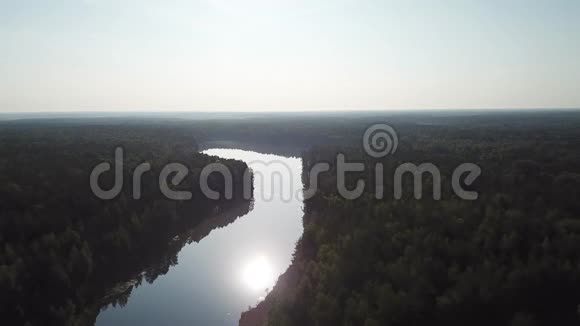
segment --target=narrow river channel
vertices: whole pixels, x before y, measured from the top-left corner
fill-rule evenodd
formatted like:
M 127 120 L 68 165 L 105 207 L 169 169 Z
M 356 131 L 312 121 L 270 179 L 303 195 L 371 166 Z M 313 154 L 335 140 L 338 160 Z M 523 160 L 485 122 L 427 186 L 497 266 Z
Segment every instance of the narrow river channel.
M 233 149 L 211 149 L 203 152 L 224 158 L 246 161 L 254 173 L 254 196 L 253 209 L 224 228 L 216 229 L 197 243 L 193 242 L 187 245 L 179 252 L 177 265 L 172 266 L 166 274 L 159 277 L 152 283 L 144 282 L 133 290 L 126 304 L 106 307 L 99 313 L 96 324 L 100 326 L 124 326 L 129 325 L 152 326 L 156 325 L 189 326 L 237 325 L 241 312 L 258 303 L 273 286 L 278 278 L 290 265 L 296 242 L 303 233 L 301 195 L 302 184 L 301 177 L 302 166 L 300 158 L 291 158 Z

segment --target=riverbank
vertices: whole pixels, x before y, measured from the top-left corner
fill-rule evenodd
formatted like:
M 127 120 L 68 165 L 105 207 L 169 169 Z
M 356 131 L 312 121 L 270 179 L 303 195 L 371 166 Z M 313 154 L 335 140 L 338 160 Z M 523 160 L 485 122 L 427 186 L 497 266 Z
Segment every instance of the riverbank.
M 143 283 L 122 295 L 118 305 L 108 308 L 99 315 L 96 325 L 108 326 L 134 324 L 143 326 L 169 324 L 176 326 L 201 325 L 233 326 L 237 324 L 241 313 L 249 306 L 256 304 L 265 294 L 265 290 L 274 286 L 277 277 L 285 271 L 290 265 L 296 242 L 303 232 L 302 223 L 302 201 L 297 198 L 287 201 L 277 197 L 277 192 L 269 187 L 268 174 L 275 165 L 268 166 L 268 161 L 283 162 L 279 167 L 289 167 L 294 180 L 292 184 L 300 184 L 302 163 L 300 159 L 269 155 L 235 149 L 212 149 L 203 152 L 217 159 L 235 159 L 246 163 L 255 174 L 260 173 L 266 177 L 263 184 L 254 180 L 254 193 L 250 212 L 224 227 L 213 228 L 202 222 L 187 235 L 188 243 L 175 251 L 175 256 L 162 259 L 168 263 L 161 268 L 163 274 L 152 282 Z M 260 162 L 267 163 L 253 166 L 249 162 Z

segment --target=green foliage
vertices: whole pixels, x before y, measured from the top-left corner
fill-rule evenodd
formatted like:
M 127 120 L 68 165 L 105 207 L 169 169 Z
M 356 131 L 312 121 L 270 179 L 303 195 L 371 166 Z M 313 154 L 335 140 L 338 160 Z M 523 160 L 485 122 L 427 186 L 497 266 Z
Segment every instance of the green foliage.
M 0 128 L 0 317 L 4 325 L 86 325 L 98 310 L 107 289 L 138 274 L 150 264 L 152 255 L 160 256 L 163 249 L 173 253 L 179 248 L 172 248 L 171 239 L 211 215 L 217 206 L 225 208 L 233 206 L 234 202 L 205 200 L 192 186 L 201 168 L 217 159 L 196 152 L 196 144 L 190 134 L 190 128 L 174 128 L 151 125 L 103 126 L 53 125 L 47 123 L 14 127 L 10 125 Z M 112 161 L 116 145 L 125 147 L 124 188 L 119 197 L 109 201 L 100 200 L 90 192 L 89 175 L 93 167 L 103 161 Z M 177 204 L 166 199 L 157 189 L 157 177 L 161 167 L 168 162 L 181 162 L 189 166 L 191 173 L 181 186 L 194 190 L 194 200 Z M 144 160 L 152 164 L 152 171 L 143 175 L 143 199 L 132 200 L 132 169 Z M 145 274 L 150 282 L 165 271 L 174 260 L 168 257 L 167 263 Z M 241 176 L 246 167 L 243 162 L 221 160 L 233 169 L 236 176 Z M 112 181 L 110 174 L 103 176 L 103 183 Z M 216 181 L 214 190 L 224 186 Z
M 320 193 L 305 202 L 305 232 L 298 245 L 293 265 L 285 278 L 296 280 L 282 289 L 274 289 L 264 305 L 269 307 L 268 325 L 483 325 L 578 325 L 580 319 L 577 312 L 580 301 L 580 232 L 579 179 L 580 129 L 554 126 L 544 128 L 528 127 L 510 129 L 495 125 L 480 133 L 476 122 L 471 131 L 454 127 L 424 130 L 420 133 L 408 128 L 401 132 L 403 144 L 397 154 L 379 161 L 385 165 L 385 185 L 392 189 L 392 168 L 403 162 L 433 162 L 443 171 L 450 171 L 461 162 L 475 162 L 481 166 L 484 174 L 472 188 L 481 194 L 477 201 L 462 201 L 453 195 L 449 186 L 443 188 L 443 201 L 430 200 L 428 192 L 421 201 L 410 197 L 394 200 L 391 192 L 381 200 L 376 200 L 371 186 L 358 201 L 343 200 L 336 192 L 336 170 L 319 175 Z M 365 162 L 367 171 L 372 171 L 377 160 L 366 159 L 357 147 L 342 146 L 335 148 L 316 148 L 302 155 L 306 171 L 318 161 L 333 162 L 337 151 L 345 153 L 351 162 L 357 159 Z M 365 179 L 367 185 L 373 183 L 374 175 L 366 173 L 351 173 L 346 180 L 351 190 L 357 178 Z M 543 135 L 542 139 L 529 136 L 532 131 Z M 413 190 L 405 189 L 404 193 L 411 195 Z

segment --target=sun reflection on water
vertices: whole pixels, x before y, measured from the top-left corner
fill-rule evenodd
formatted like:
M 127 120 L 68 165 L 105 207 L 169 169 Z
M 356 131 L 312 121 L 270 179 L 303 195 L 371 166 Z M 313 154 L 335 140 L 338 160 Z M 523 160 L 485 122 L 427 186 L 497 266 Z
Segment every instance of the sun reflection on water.
M 243 269 L 242 274 L 242 279 L 246 286 L 251 290 L 257 292 L 267 291 L 267 290 L 272 288 L 275 283 L 275 277 L 273 269 L 271 264 L 265 256 L 261 255 L 255 257 L 247 262 Z

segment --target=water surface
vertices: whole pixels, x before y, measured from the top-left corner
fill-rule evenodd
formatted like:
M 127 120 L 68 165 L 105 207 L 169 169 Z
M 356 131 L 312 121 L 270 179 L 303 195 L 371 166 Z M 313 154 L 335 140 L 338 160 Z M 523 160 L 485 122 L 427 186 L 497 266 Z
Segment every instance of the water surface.
M 151 284 L 145 282 L 132 291 L 126 306 L 109 306 L 99 314 L 96 324 L 100 326 L 155 325 L 189 326 L 196 325 L 237 325 L 241 312 L 256 304 L 275 283 L 276 279 L 289 267 L 296 242 L 302 234 L 302 202 L 295 194 L 301 190 L 301 159 L 290 158 L 247 151 L 227 149 L 209 149 L 203 153 L 230 159 L 237 159 L 247 162 L 255 173 L 253 210 L 226 227 L 214 230 L 199 242 L 187 245 L 179 252 L 177 265 L 170 268 L 167 274 L 160 276 Z

